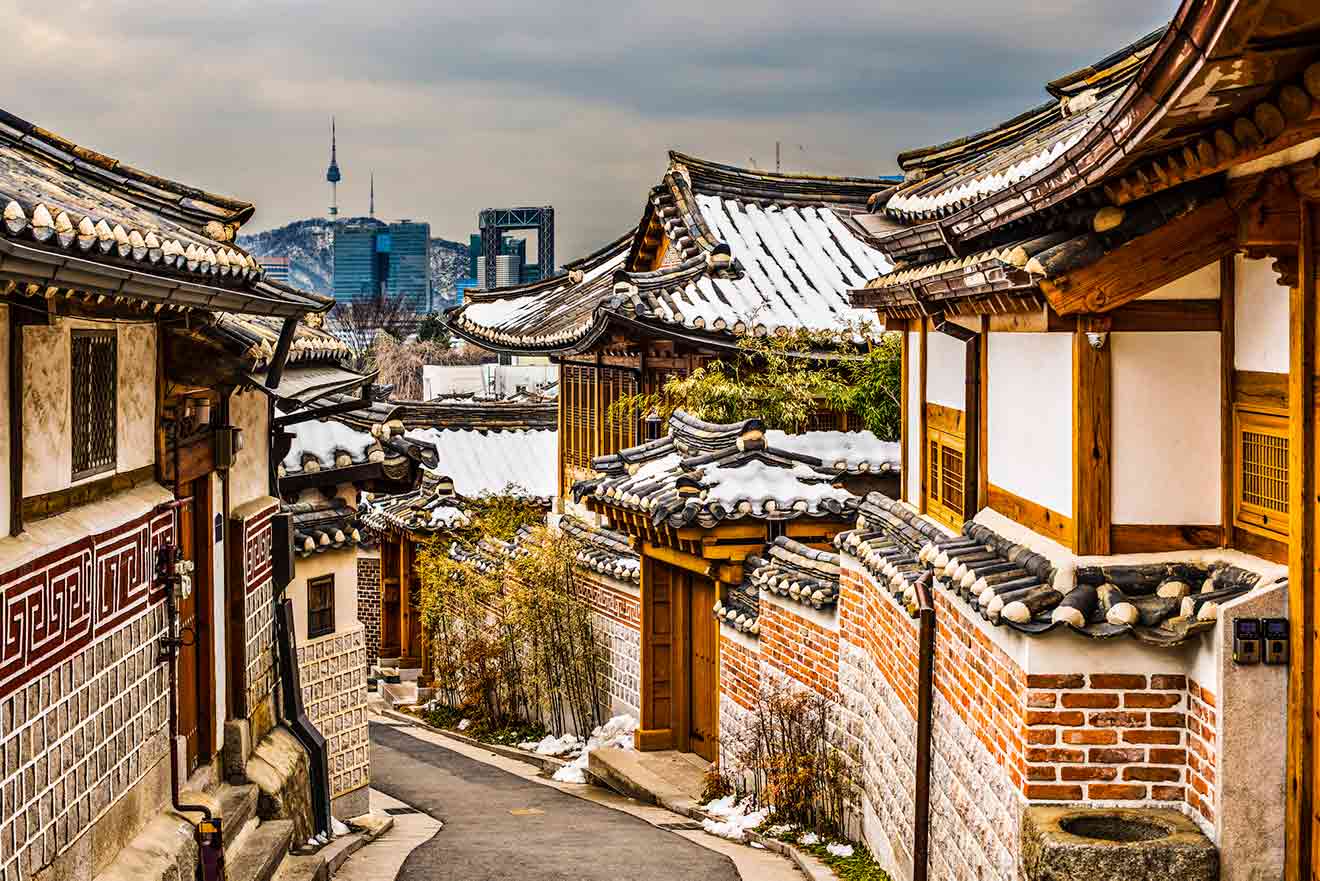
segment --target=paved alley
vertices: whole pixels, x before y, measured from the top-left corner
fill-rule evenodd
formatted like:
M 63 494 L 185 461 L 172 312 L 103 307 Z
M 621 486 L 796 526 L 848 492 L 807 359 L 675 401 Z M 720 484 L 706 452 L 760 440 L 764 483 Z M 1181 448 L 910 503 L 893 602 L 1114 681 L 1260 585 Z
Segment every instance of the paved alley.
M 739 873 L 730 859 L 641 819 L 528 780 L 463 755 L 429 739 L 414 738 L 409 729 L 371 723 L 373 787 L 444 822 L 444 828 L 409 854 L 398 874 L 399 881 L 677 881 L 740 881 Z

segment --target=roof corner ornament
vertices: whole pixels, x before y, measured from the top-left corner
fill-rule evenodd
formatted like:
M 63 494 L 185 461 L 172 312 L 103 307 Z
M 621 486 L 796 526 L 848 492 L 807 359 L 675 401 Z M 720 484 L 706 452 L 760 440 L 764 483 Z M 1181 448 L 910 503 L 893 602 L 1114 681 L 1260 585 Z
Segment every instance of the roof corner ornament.
M 218 221 L 213 220 L 206 223 L 204 227 L 204 232 L 206 236 L 214 241 L 221 242 L 234 241 L 237 225 L 235 224 L 223 224 Z
M 706 263 L 709 271 L 721 277 L 725 277 L 733 270 L 734 262 L 730 246 L 726 243 L 720 242 L 706 254 Z

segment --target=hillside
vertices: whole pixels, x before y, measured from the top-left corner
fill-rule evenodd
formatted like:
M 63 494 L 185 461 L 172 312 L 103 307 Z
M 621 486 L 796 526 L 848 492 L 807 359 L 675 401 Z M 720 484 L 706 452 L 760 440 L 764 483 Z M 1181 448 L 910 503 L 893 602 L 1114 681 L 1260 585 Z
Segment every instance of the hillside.
M 330 222 L 324 218 L 314 218 L 292 222 L 282 227 L 250 235 L 240 235 L 237 243 L 255 256 L 287 256 L 295 262 L 292 282 L 295 286 L 328 295 L 333 291 L 333 235 Z M 467 274 L 467 244 L 433 237 L 430 241 L 431 271 L 436 290 L 444 296 L 452 292 L 457 280 Z M 370 221 L 366 218 L 344 218 L 359 221 Z

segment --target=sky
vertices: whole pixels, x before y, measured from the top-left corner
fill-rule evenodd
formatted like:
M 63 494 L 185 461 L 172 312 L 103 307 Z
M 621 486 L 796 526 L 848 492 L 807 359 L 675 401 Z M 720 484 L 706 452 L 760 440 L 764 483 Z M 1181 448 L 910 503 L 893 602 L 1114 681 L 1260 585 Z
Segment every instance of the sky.
M 326 213 L 330 117 L 338 118 L 341 215 L 366 214 L 369 174 L 375 173 L 377 216 L 430 221 L 433 235 L 466 241 L 480 208 L 551 204 L 557 211 L 557 263 L 583 255 L 635 226 L 672 148 L 728 163 L 773 169 L 776 140 L 781 142 L 784 170 L 865 176 L 895 173 L 897 152 L 980 131 L 1046 99 L 1044 82 L 1109 54 L 1169 20 L 1175 0 L 690 0 L 664 2 L 519 0 L 321 0 L 162 4 L 123 0 L 53 3 L 0 0 L 0 16 L 9 32 L 0 61 L 4 110 L 148 171 L 257 204 L 247 232 Z

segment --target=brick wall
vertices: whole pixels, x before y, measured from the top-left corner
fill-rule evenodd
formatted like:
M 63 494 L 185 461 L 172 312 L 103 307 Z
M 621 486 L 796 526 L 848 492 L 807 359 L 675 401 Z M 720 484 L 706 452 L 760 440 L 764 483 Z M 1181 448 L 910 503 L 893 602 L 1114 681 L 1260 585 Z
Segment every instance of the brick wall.
M 357 562 L 357 583 L 358 617 L 364 627 L 364 640 L 366 664 L 370 667 L 378 662 L 381 630 L 381 597 L 380 592 L 381 562 L 379 557 L 358 557 Z
M 836 698 L 838 694 L 839 636 L 837 631 L 797 613 L 789 607 L 779 605 L 767 595 L 762 595 L 760 605 L 759 654 L 761 661 L 795 681 L 807 686 L 825 697 Z
M 1187 678 L 1179 674 L 1035 674 L 1027 676 L 1026 753 L 1028 782 L 1024 791 L 1030 801 L 1078 801 L 1139 803 L 1184 801 L 1187 753 L 1184 737 L 1186 722 Z
M 720 624 L 720 662 L 719 681 L 721 697 L 727 698 L 743 710 L 751 711 L 756 705 L 760 682 L 760 669 L 759 656 L 754 643 L 752 648 L 746 645 L 751 639 L 747 637 L 739 639 L 727 625 Z
M 366 788 L 369 783 L 369 749 L 366 710 L 366 654 L 363 625 L 357 624 L 339 632 L 307 642 L 297 648 L 301 685 L 305 708 L 309 718 L 327 741 L 331 794 L 336 803 L 336 815 L 346 819 L 366 812 Z M 360 791 L 360 798 L 348 797 Z
M 1193 680 L 1187 682 L 1188 711 L 1187 716 L 1187 780 L 1186 801 L 1190 808 L 1212 826 L 1216 820 L 1215 800 L 1218 762 L 1216 743 L 1218 701 L 1214 692 Z

